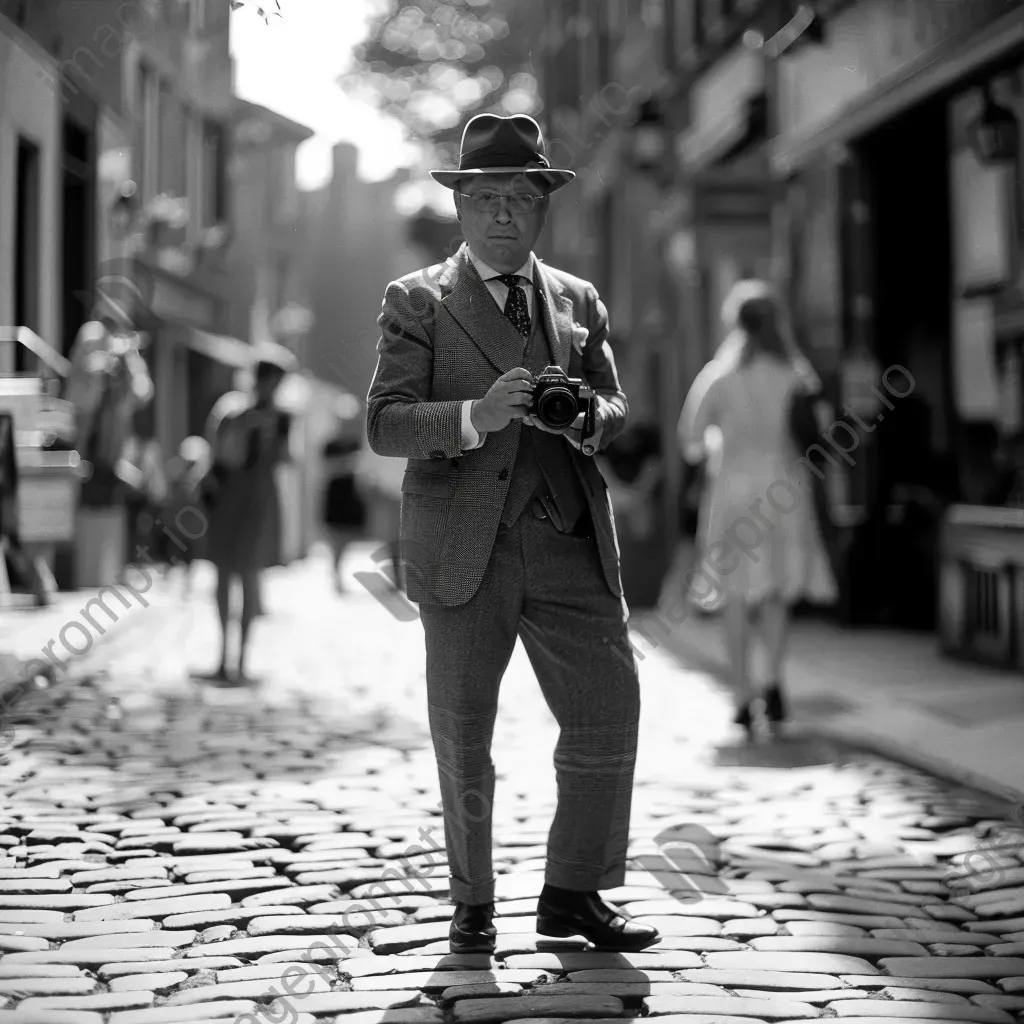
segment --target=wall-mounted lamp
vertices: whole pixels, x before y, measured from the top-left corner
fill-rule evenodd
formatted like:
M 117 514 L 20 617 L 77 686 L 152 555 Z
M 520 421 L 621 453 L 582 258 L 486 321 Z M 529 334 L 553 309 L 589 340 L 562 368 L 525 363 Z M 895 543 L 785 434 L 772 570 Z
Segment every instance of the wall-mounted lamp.
M 982 88 L 983 108 L 978 118 L 971 126 L 970 132 L 973 145 L 978 156 L 983 162 L 993 164 L 1012 162 L 1017 159 L 1020 143 L 1020 132 L 1018 120 L 1013 111 L 996 103 L 992 96 L 990 85 L 986 83 Z

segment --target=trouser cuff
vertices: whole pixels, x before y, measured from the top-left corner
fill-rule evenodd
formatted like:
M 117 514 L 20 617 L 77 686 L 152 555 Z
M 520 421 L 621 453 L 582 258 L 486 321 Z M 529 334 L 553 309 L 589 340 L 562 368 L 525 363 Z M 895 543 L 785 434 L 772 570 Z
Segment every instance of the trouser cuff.
M 548 862 L 545 873 L 545 883 L 558 888 L 574 891 L 585 892 L 599 891 L 619 887 L 625 883 L 625 866 L 600 872 L 580 866 L 554 863 Z
M 456 902 L 476 905 L 494 902 L 495 896 L 495 883 L 493 877 L 490 881 L 473 883 L 466 882 L 451 878 L 449 890 L 451 899 Z

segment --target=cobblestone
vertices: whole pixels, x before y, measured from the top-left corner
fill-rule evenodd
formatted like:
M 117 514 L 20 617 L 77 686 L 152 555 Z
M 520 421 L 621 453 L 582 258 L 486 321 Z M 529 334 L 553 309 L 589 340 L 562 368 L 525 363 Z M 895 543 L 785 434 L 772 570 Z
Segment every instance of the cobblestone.
M 254 694 L 210 693 L 187 681 L 183 659 L 189 650 L 213 657 L 215 634 L 210 602 L 177 610 L 185 625 L 162 621 L 145 651 L 128 650 L 91 689 L 18 730 L 0 757 L 0 1023 L 191 1024 L 205 1020 L 248 1024 L 436 1024 L 623 1020 L 641 1015 L 669 1024 L 748 1024 L 848 1017 L 860 1024 L 921 1020 L 1007 1024 L 1024 1018 L 1024 840 L 1004 825 L 1005 806 L 902 766 L 799 736 L 767 748 L 732 747 L 728 706 L 709 680 L 649 656 L 642 665 L 645 704 L 627 877 L 608 897 L 664 932 L 660 944 L 635 955 L 593 952 L 576 940 L 546 941 L 535 933 L 534 912 L 555 790 L 550 764 L 555 729 L 520 650 L 506 679 L 494 745 L 499 781 L 495 812 L 498 950 L 497 957 L 448 955 L 448 878 L 437 782 L 424 715 L 422 643 L 417 624 L 396 625 L 370 598 L 336 598 L 304 569 L 277 574 L 254 638 L 267 683 Z M 118 719 L 98 713 L 118 700 Z

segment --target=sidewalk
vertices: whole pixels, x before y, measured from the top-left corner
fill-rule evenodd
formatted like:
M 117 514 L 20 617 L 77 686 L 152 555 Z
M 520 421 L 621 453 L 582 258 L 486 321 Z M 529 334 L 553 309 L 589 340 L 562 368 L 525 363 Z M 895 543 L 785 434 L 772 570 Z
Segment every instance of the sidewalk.
M 798 621 L 794 626 L 785 681 L 790 692 L 793 717 L 797 726 L 878 752 L 1017 802 L 1024 800 L 1024 680 L 1019 674 L 958 662 L 940 656 L 935 636 L 876 630 L 850 630 L 827 623 Z M 700 667 L 724 679 L 727 665 L 719 620 L 692 615 L 663 642 L 659 650 L 672 654 L 686 667 Z M 638 649 L 648 651 L 648 644 L 638 638 Z
M 143 577 L 133 580 L 138 590 L 122 585 L 111 588 L 65 591 L 54 594 L 51 603 L 45 607 L 19 606 L 0 610 L 0 702 L 13 707 L 34 684 L 32 671 L 50 655 L 56 683 L 69 680 L 87 669 L 94 670 L 112 657 L 114 651 L 132 640 L 147 624 L 151 627 L 166 608 L 180 602 L 182 593 L 180 584 L 161 579 L 154 570 L 150 570 L 151 585 L 144 589 Z

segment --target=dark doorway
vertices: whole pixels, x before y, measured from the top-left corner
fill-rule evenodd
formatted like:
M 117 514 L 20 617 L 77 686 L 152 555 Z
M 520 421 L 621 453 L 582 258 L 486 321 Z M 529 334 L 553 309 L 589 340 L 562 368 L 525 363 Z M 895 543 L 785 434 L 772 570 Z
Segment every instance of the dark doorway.
M 941 443 L 948 434 L 948 361 L 950 356 L 952 264 L 949 153 L 946 103 L 938 102 L 922 107 L 885 127 L 869 139 L 864 149 L 868 161 L 874 237 L 874 298 L 877 356 L 884 367 L 899 363 L 911 369 L 917 382 L 913 392 L 931 408 L 934 441 Z
M 90 317 L 93 300 L 93 258 L 95 234 L 93 137 L 90 128 L 69 117 L 65 117 L 63 133 L 63 157 L 62 304 L 62 352 L 68 356 L 79 329 Z
M 14 312 L 15 326 L 38 331 L 40 276 L 40 235 L 41 221 L 40 198 L 40 151 L 38 145 L 26 138 L 19 136 L 16 161 L 14 298 Z M 23 372 L 29 369 L 29 352 L 19 343 L 15 348 L 15 372 Z
M 902 628 L 932 630 L 935 624 L 941 518 L 945 505 L 956 497 L 955 460 L 950 456 L 954 416 L 951 377 L 951 212 L 947 105 L 937 100 L 913 110 L 872 135 L 859 148 L 867 169 L 867 193 L 872 241 L 869 279 L 875 355 L 893 390 L 876 424 L 865 457 L 873 463 L 870 468 L 862 572 L 862 621 Z

